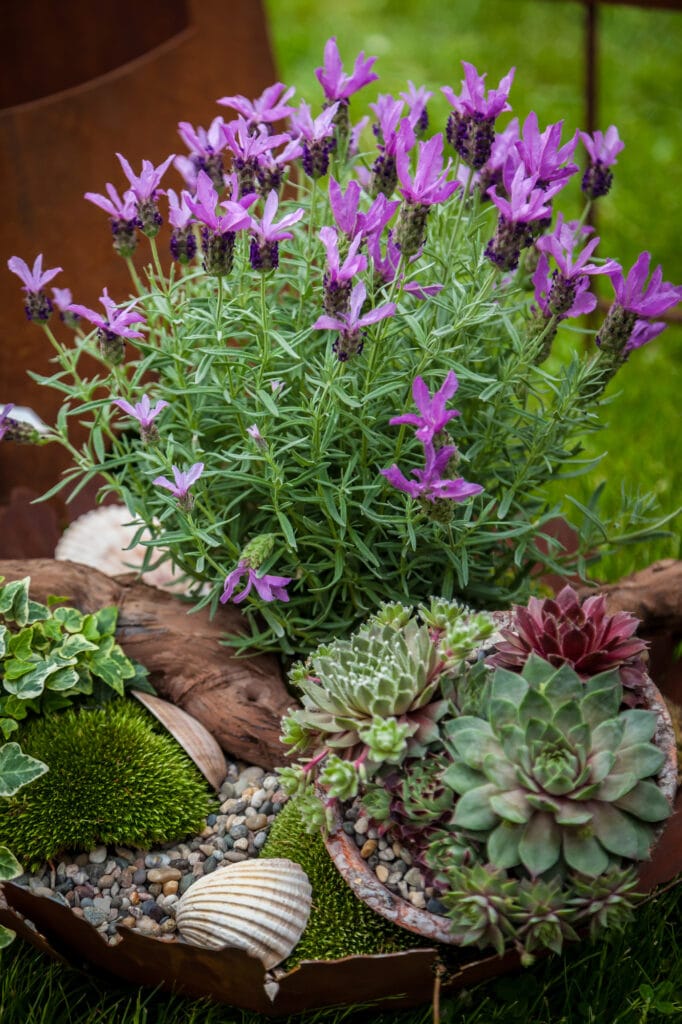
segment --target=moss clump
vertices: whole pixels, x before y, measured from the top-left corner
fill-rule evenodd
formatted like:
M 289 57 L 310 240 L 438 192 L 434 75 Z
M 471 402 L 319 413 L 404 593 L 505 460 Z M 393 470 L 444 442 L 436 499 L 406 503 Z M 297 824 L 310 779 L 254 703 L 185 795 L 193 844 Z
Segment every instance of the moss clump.
M 23 751 L 48 764 L 49 771 L 17 796 L 0 802 L 0 844 L 6 843 L 29 869 L 67 850 L 87 851 L 99 844 L 117 843 L 142 848 L 198 833 L 212 804 L 207 784 L 187 754 L 146 710 L 129 700 L 115 700 L 99 710 L 69 710 L 24 724 L 19 735 Z
M 285 966 L 290 969 L 305 959 L 336 959 L 351 955 L 387 954 L 426 945 L 425 941 L 418 936 L 394 925 L 373 911 L 355 896 L 334 865 L 319 834 L 312 836 L 306 831 L 296 804 L 293 798 L 285 806 L 274 821 L 261 855 L 265 857 L 286 857 L 300 864 L 310 880 L 312 888 L 312 911 L 305 932 Z

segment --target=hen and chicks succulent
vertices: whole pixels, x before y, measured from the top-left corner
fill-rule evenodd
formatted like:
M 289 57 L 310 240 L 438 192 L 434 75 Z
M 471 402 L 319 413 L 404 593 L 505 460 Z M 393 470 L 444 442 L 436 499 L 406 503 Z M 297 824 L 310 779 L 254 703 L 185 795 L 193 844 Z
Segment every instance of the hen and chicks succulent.
M 658 723 L 656 712 L 644 708 L 646 676 L 645 643 L 635 636 L 638 621 L 623 611 L 609 617 L 602 597 L 581 598 L 567 586 L 553 600 L 532 599 L 528 608 L 515 608 L 512 625 L 491 649 L 492 619 L 452 602 L 437 600 L 416 610 L 388 604 L 352 637 L 320 648 L 291 672 L 303 704 L 283 719 L 283 740 L 300 760 L 281 772 L 311 830 L 326 826 L 337 803 L 356 800 L 384 834 L 405 845 L 433 884 L 450 917 L 454 944 L 504 949 L 511 944 L 528 963 L 537 949 L 561 950 L 563 942 L 625 920 L 636 900 L 636 862 L 648 859 L 658 829 L 670 812 L 670 803 L 656 781 L 667 759 L 654 741 Z

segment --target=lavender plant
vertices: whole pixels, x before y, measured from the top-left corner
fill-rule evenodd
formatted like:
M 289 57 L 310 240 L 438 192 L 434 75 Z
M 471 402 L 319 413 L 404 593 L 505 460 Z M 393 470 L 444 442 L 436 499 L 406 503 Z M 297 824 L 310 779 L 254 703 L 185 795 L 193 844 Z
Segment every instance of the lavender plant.
M 460 93 L 443 87 L 452 109 L 446 129 L 427 136 L 429 91 L 412 85 L 398 98 L 380 95 L 368 118 L 355 119 L 357 93 L 376 77 L 373 59 L 361 54 L 348 74 L 332 38 L 316 73 L 324 94 L 320 113 L 279 82 L 254 100 L 232 95 L 218 101 L 228 110 L 206 129 L 181 122 L 179 132 L 190 153 L 135 169 L 118 153 L 126 184 L 85 196 L 108 213 L 115 251 L 131 269 L 132 293 L 115 299 L 103 288 L 101 313 L 71 299 L 68 289 L 45 288 L 58 271 L 14 257 L 8 263 L 24 284 L 27 315 L 42 327 L 55 351 L 55 373 L 36 378 L 65 396 L 57 422 L 44 437 L 19 428 L 6 408 L 0 421 L 0 438 L 64 444 L 74 465 L 54 487 L 73 494 L 95 476 L 124 501 L 151 548 L 184 572 L 198 603 L 240 602 L 251 629 L 231 645 L 300 655 L 350 631 L 384 601 L 425 602 L 433 593 L 492 608 L 526 598 L 534 575 L 546 571 L 585 573 L 587 559 L 661 525 L 640 519 L 641 507 L 630 503 L 613 521 L 600 522 L 596 501 L 574 522 L 576 506 L 549 500 L 549 485 L 587 470 L 580 439 L 596 428 L 605 386 L 626 359 L 663 329 L 655 319 L 682 296 L 643 252 L 630 272 L 597 254 L 598 242 L 588 224 L 592 203 L 608 191 L 621 143 L 615 128 L 582 137 L 590 163 L 581 180 L 586 205 L 579 222 L 566 222 L 555 209 L 561 193 L 576 181 L 579 134 L 562 143 L 561 123 L 540 130 L 535 114 L 497 126 L 509 107 L 513 70 L 493 90 L 469 63 Z M 578 344 L 564 365 L 547 364 L 558 325 L 597 308 L 590 281 L 599 274 L 611 278 L 616 298 L 590 349 Z M 559 513 L 575 526 L 579 546 L 569 553 L 550 535 L 549 524 Z M 172 166 L 184 177 L 184 189 L 161 188 Z M 89 430 L 82 445 L 70 440 L 70 425 L 77 422 Z M 86 376 L 82 354 L 99 359 L 100 372 Z M 151 258 L 132 262 L 143 235 Z M 64 322 L 55 334 L 49 321 L 55 306 Z

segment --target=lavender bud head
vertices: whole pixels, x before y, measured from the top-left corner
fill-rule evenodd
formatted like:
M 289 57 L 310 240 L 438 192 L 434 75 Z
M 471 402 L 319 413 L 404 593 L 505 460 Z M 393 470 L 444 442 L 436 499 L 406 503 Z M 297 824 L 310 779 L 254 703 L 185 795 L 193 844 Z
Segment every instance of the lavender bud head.
M 457 112 L 452 112 L 448 119 L 446 127 L 446 137 L 464 163 L 476 170 L 480 170 L 489 160 L 495 136 L 494 123 L 495 119 L 491 117 L 486 117 L 480 114 L 464 115 Z
M 581 188 L 584 194 L 590 199 L 595 199 L 606 195 L 610 190 L 613 180 L 613 173 L 608 166 L 604 165 L 601 161 L 597 161 L 586 170 L 583 176 L 581 184 Z
M 202 251 L 204 256 L 202 266 L 206 273 L 212 276 L 224 276 L 229 274 L 233 267 L 234 258 L 235 236 L 234 232 L 215 233 L 205 225 L 202 229 Z
M 27 292 L 25 298 L 25 304 L 24 308 L 28 320 L 43 323 L 47 322 L 51 315 L 53 308 L 52 302 L 44 291 L 42 290 L 35 292 Z
M 191 225 L 182 229 L 177 228 L 173 230 L 170 241 L 169 246 L 172 257 L 177 261 L 185 265 L 191 263 L 196 254 L 197 246 L 196 237 Z
M 395 237 L 396 243 L 403 256 L 408 259 L 419 251 L 426 238 L 426 223 L 430 207 L 426 204 L 414 203 L 405 200 L 401 205 L 395 230 Z
M 507 220 L 504 216 L 500 214 L 495 234 L 486 247 L 484 255 L 499 269 L 503 271 L 514 271 L 518 265 L 521 249 L 533 243 L 527 224 Z
M 350 297 L 352 289 L 352 281 L 333 280 L 326 272 L 323 279 L 324 293 L 323 307 L 326 314 L 335 317 L 348 314 L 350 310 Z
M 327 174 L 329 166 L 329 154 L 336 148 L 336 140 L 334 137 L 320 141 L 303 141 L 302 165 L 305 173 L 312 178 L 320 178 Z
M 265 240 L 260 242 L 255 238 L 252 238 L 250 242 L 250 262 L 253 269 L 262 272 L 267 272 L 277 268 L 279 264 L 279 245 L 277 241 L 269 241 Z
M 162 217 L 160 213 L 155 199 L 151 197 L 138 203 L 136 224 L 145 235 L 150 238 L 154 238 L 158 233 L 163 222 Z
M 455 506 L 455 502 L 446 498 L 437 498 L 433 501 L 422 498 L 420 502 L 421 507 L 427 518 L 432 521 L 446 525 L 452 521 L 454 514 Z
M 561 317 L 568 313 L 574 303 L 576 295 L 577 279 L 571 280 L 566 278 L 556 269 L 552 274 L 552 282 L 549 291 L 547 302 L 550 312 L 556 316 Z
M 18 443 L 38 443 L 41 437 L 40 432 L 33 426 L 26 422 L 7 417 L 2 424 L 2 431 L 0 431 L 0 440 L 11 441 Z
M 392 197 L 398 182 L 395 156 L 380 154 L 375 161 L 372 167 L 370 181 L 368 189 L 371 198 L 376 198 L 381 192 L 388 198 Z
M 120 365 L 123 362 L 125 354 L 125 341 L 123 337 L 111 331 L 102 328 L 98 328 L 96 336 L 100 353 L 103 360 L 112 366 Z
M 118 219 L 112 218 L 110 222 L 113 239 L 113 248 L 122 258 L 127 259 L 132 256 L 137 246 L 137 237 L 136 233 L 137 223 L 135 219 L 128 220 L 121 218 Z
M 235 156 L 234 161 L 234 169 L 237 174 L 239 195 L 244 196 L 255 191 L 256 185 L 256 178 L 258 171 L 258 165 L 255 159 L 245 159 Z
M 355 329 L 348 331 L 339 333 L 332 346 L 332 350 L 335 354 L 340 362 L 346 362 L 349 358 L 361 354 L 364 346 L 364 332 Z
M 271 191 L 275 191 L 280 196 L 285 175 L 281 169 L 269 169 L 259 166 L 256 172 L 256 190 L 258 194 L 266 198 Z
M 224 164 L 221 154 L 211 154 L 208 156 L 196 156 L 193 161 L 197 170 L 204 170 L 211 180 L 212 183 L 218 192 L 222 191 L 224 187 Z

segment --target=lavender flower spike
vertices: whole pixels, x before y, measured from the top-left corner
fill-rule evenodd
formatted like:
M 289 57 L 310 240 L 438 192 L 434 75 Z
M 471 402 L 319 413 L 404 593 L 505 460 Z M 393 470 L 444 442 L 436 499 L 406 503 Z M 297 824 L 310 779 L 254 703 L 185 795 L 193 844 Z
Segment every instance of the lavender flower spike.
M 86 192 L 83 197 L 98 206 L 109 214 L 112 233 L 114 250 L 125 259 L 130 258 L 137 246 L 136 228 L 137 224 L 137 203 L 134 193 L 130 190 L 126 191 L 121 199 L 116 189 L 111 183 L 106 183 L 106 189 L 108 197 L 97 193 Z
M 233 571 L 225 578 L 224 591 L 219 600 L 224 604 L 231 600 L 236 604 L 242 602 L 248 595 L 253 587 L 261 599 L 267 602 L 278 600 L 289 602 L 289 595 L 284 588 L 290 583 L 292 578 L 266 574 L 259 577 L 255 569 L 249 565 L 245 559 L 241 559 Z M 245 587 L 238 595 L 233 597 L 235 588 L 245 574 L 248 578 Z
M 396 154 L 397 175 L 401 186 L 399 190 L 405 200 L 400 209 L 395 233 L 396 241 L 404 256 L 408 258 L 418 252 L 425 239 L 427 217 L 431 205 L 446 201 L 461 184 L 457 181 L 446 181 L 452 161 L 443 168 L 443 136 L 440 132 L 426 142 L 420 142 L 416 168 L 413 178 L 410 173 L 408 149 L 405 145 L 399 145 Z
M 160 185 L 161 178 L 175 158 L 175 154 L 171 154 L 163 163 L 156 167 L 148 160 L 143 160 L 141 173 L 137 176 L 126 158 L 117 152 L 117 156 L 130 185 L 130 189 L 133 193 L 137 201 L 137 224 L 146 235 L 151 238 L 157 234 L 161 226 L 162 220 L 156 202 L 157 193 Z
M 223 97 L 217 101 L 220 105 L 227 106 L 237 111 L 240 116 L 244 118 L 249 126 L 257 126 L 261 124 L 270 124 L 283 119 L 289 115 L 293 109 L 287 102 L 295 93 L 295 87 L 287 87 L 284 83 L 278 82 L 265 89 L 259 98 L 251 100 L 241 94 Z
M 351 95 L 367 84 L 378 79 L 378 75 L 371 70 L 377 57 L 365 58 L 364 52 L 360 53 L 356 59 L 353 72 L 350 76 L 344 73 L 342 64 L 335 37 L 331 37 L 325 45 L 323 66 L 314 71 L 323 89 L 327 100 L 331 103 L 335 101 L 347 101 Z
M 453 370 L 447 374 L 441 387 L 431 396 L 422 377 L 418 376 L 414 379 L 412 391 L 414 402 L 419 410 L 419 414 L 408 413 L 389 419 L 390 425 L 407 423 L 417 427 L 415 435 L 424 445 L 431 443 L 436 435 L 443 431 L 450 420 L 459 415 L 459 410 L 452 410 L 446 411 L 445 404 L 455 393 L 458 387 L 458 380 Z
M 180 507 L 189 512 L 193 505 L 193 498 L 189 491 L 190 487 L 198 480 L 204 469 L 204 463 L 197 463 L 192 465 L 188 471 L 180 471 L 174 464 L 172 467 L 174 482 L 169 481 L 165 476 L 159 476 L 152 481 L 154 485 L 160 486 L 170 491 L 178 500 Z
M 263 215 L 260 221 L 251 218 L 251 233 L 250 260 L 253 270 L 268 271 L 277 267 L 279 263 L 279 242 L 293 237 L 292 233 L 286 229 L 298 222 L 304 216 L 304 210 L 300 208 L 294 212 L 286 215 L 275 225 L 274 218 L 278 209 L 278 193 L 273 190 L 269 194 L 265 203 Z
M 413 481 L 408 480 L 396 464 L 379 472 L 397 489 L 409 494 L 414 499 L 421 499 L 434 505 L 443 499 L 449 502 L 461 502 L 476 494 L 481 493 L 483 489 L 481 485 L 468 482 L 461 477 L 452 479 L 445 477 L 452 459 L 456 454 L 455 445 L 447 445 L 436 450 L 428 443 L 425 447 L 425 469 L 411 469 L 411 474 L 417 479 Z M 450 507 L 448 516 L 443 518 L 447 520 L 451 517 L 452 511 Z
M 340 361 L 346 361 L 350 356 L 361 353 L 364 344 L 362 328 L 395 314 L 397 308 L 395 304 L 391 302 L 375 308 L 363 316 L 359 316 L 366 297 L 366 286 L 361 280 L 353 287 L 350 298 L 350 311 L 346 314 L 340 314 L 336 317 L 326 315 L 320 316 L 313 325 L 313 329 L 325 329 L 338 331 L 339 335 L 333 346 L 333 350 Z
M 142 332 L 129 329 L 132 324 L 145 322 L 144 316 L 131 309 L 118 309 L 115 302 L 108 296 L 108 290 L 104 288 L 100 300 L 106 311 L 106 317 L 82 305 L 73 303 L 67 307 L 67 311 L 82 316 L 98 328 L 98 342 L 102 358 L 113 365 L 119 364 L 123 359 L 125 347 L 125 339 L 143 338 Z
M 583 131 L 578 132 L 590 159 L 590 164 L 583 177 L 581 187 L 583 192 L 591 199 L 598 198 L 608 193 L 612 184 L 613 174 L 610 168 L 617 162 L 616 157 L 624 147 L 624 143 L 620 140 L 616 126 L 611 125 L 604 134 L 598 130 L 591 135 Z
M 49 319 L 53 306 L 44 289 L 46 284 L 62 271 L 61 267 L 42 271 L 43 254 L 38 254 L 31 269 L 24 260 L 16 256 L 11 257 L 8 261 L 8 268 L 22 280 L 25 293 L 25 311 L 28 319 L 44 323 Z
M 646 251 L 641 253 L 626 278 L 618 265 L 608 273 L 615 291 L 615 301 L 610 310 L 596 340 L 602 351 L 614 365 L 614 370 L 625 360 L 632 349 L 643 345 L 661 332 L 659 325 L 651 323 L 651 318 L 658 316 L 682 300 L 682 288 L 662 281 L 662 269 L 659 264 L 647 285 L 646 281 L 649 274 L 650 254 Z
M 163 399 L 158 401 L 152 409 L 148 395 L 144 393 L 140 402 L 133 405 L 124 399 L 116 399 L 112 403 L 137 420 L 140 426 L 141 439 L 145 442 L 156 439 L 158 435 L 154 420 L 169 403 Z
M 495 135 L 494 128 L 495 119 L 500 113 L 512 109 L 507 101 L 514 74 L 514 67 L 500 82 L 496 90 L 490 89 L 486 99 L 484 85 L 486 74 L 479 75 L 474 66 L 463 61 L 465 75 L 460 96 L 456 96 L 450 87 L 443 87 L 442 91 L 454 109 L 447 122 L 447 138 L 464 163 L 475 170 L 480 170 L 489 159 Z

